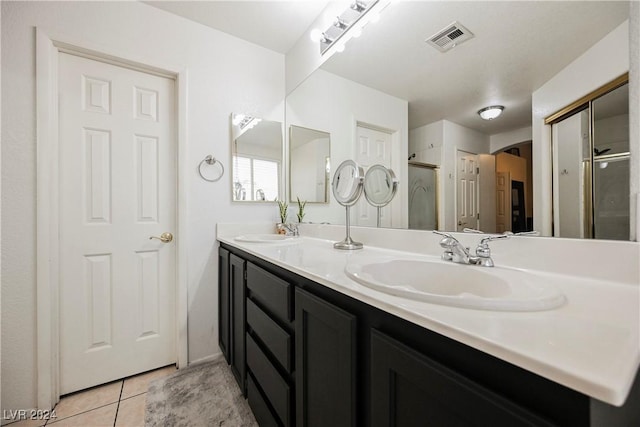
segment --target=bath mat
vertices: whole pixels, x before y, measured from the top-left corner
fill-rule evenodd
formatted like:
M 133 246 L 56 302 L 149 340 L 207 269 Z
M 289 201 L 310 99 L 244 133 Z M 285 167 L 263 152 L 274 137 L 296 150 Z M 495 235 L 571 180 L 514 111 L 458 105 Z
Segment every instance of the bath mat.
M 224 426 L 228 427 L 245 426 L 257 427 L 258 425 L 231 372 L 224 359 L 221 358 L 215 361 L 189 367 L 169 376 L 153 381 L 150 385 L 147 395 L 145 418 L 145 427 L 201 427 Z

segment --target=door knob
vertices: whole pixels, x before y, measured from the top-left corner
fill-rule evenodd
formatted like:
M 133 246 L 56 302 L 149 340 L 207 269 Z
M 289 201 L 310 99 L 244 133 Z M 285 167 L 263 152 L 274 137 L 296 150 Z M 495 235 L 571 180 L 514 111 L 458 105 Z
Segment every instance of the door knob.
M 172 233 L 166 232 L 163 233 L 159 236 L 161 237 L 153 236 L 149 237 L 150 241 L 152 239 L 157 239 L 164 243 L 168 243 L 172 241 L 173 240 L 173 236 Z

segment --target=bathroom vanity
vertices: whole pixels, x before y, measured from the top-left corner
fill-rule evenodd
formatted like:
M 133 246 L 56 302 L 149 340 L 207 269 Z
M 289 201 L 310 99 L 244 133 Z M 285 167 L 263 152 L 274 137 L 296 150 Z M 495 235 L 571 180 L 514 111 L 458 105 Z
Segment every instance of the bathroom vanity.
M 639 398 L 636 384 L 622 407 L 616 399 L 624 401 L 629 390 L 617 390 L 605 381 L 600 385 L 589 372 L 589 351 L 582 359 L 568 360 L 577 366 L 572 371 L 564 366 L 562 359 L 555 366 L 549 361 L 565 352 L 572 345 L 581 346 L 580 338 L 574 338 L 575 343 L 556 343 L 567 327 L 559 324 L 556 336 L 542 337 L 550 311 L 514 313 L 448 307 L 411 300 L 371 290 L 351 280 L 342 272 L 353 256 L 406 255 L 386 249 L 368 248 L 357 254 L 334 250 L 330 241 L 305 237 L 282 243 L 245 243 L 219 235 L 219 301 L 220 347 L 261 426 L 419 426 L 423 425 L 448 426 L 575 426 L 622 425 L 638 416 Z M 569 288 L 563 288 L 571 305 L 581 299 Z M 638 348 L 629 358 L 637 371 Z M 637 337 L 629 336 L 626 345 L 637 346 Z M 577 320 L 565 306 L 566 321 Z M 637 333 L 638 327 L 632 325 L 629 330 Z M 532 354 L 523 354 L 528 347 Z

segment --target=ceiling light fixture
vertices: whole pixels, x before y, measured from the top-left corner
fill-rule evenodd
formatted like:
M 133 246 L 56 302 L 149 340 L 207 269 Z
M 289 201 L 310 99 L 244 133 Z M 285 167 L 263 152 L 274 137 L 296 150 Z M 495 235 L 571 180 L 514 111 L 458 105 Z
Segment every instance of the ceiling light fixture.
M 347 9 L 342 12 L 341 14 L 334 18 L 330 25 L 324 32 L 318 29 L 311 30 L 310 36 L 313 41 L 320 43 L 320 52 L 323 56 L 331 46 L 337 45 L 335 51 L 340 52 L 344 50 L 344 46 L 347 40 L 352 37 L 357 37 L 356 33 L 361 33 L 363 25 L 367 22 L 358 22 L 377 4 L 387 6 L 390 0 L 354 0 Z M 349 36 L 342 38 L 350 29 L 354 29 Z M 378 12 L 383 8 L 378 8 Z M 360 23 L 355 28 L 356 23 Z M 341 43 L 337 43 L 340 39 Z
M 482 119 L 487 120 L 492 120 L 496 118 L 501 115 L 505 107 L 500 105 L 493 105 L 495 106 L 491 106 L 480 109 L 477 113 L 479 114 Z

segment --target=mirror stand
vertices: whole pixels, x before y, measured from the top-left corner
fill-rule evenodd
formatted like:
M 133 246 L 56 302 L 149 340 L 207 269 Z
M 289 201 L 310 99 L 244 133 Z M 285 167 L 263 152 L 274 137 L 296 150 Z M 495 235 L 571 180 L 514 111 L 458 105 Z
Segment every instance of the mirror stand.
M 333 194 L 337 202 L 346 208 L 346 236 L 343 241 L 334 243 L 334 248 L 344 250 L 354 250 L 363 248 L 363 244 L 352 240 L 350 234 L 350 207 L 357 202 L 363 191 L 363 186 L 364 176 L 362 167 L 357 164 L 352 160 L 346 160 L 338 166 L 334 175 L 332 186 Z
M 346 214 L 346 236 L 344 240 L 339 242 L 334 243 L 334 248 L 344 250 L 350 250 L 363 249 L 363 243 L 353 241 L 350 235 L 350 205 L 345 206 Z
M 377 227 L 381 228 L 381 220 L 382 208 L 389 204 L 392 200 L 396 193 L 398 184 L 398 180 L 392 170 L 380 164 L 377 164 L 370 167 L 366 173 L 363 187 L 366 199 L 370 205 L 377 208 Z

